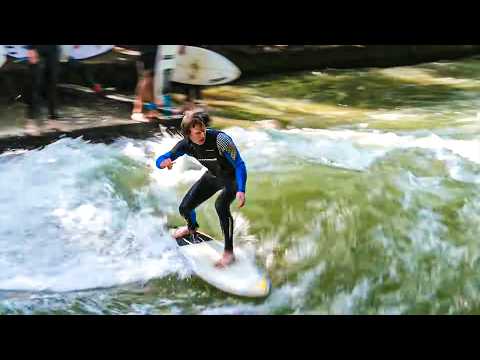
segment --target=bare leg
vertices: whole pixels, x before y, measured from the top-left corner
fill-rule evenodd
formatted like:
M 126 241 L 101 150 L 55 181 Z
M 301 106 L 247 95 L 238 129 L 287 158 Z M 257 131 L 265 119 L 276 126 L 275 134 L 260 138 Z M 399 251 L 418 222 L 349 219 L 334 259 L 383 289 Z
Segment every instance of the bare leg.
M 154 85 L 152 73 L 150 72 L 145 78 L 145 101 L 152 102 L 154 102 L 155 97 L 154 92 Z M 146 115 L 147 118 L 155 118 L 159 115 L 157 111 L 155 110 L 149 110 Z
M 143 86 L 144 80 L 143 78 L 138 81 L 136 89 L 136 94 L 133 107 L 133 113 L 141 113 L 142 111 L 143 105 L 142 100 Z
M 144 73 L 141 78 L 138 82 L 134 104 L 131 118 L 137 121 L 148 122 L 148 120 L 143 114 L 143 103 L 148 94 L 146 89 L 148 84 L 148 75 Z

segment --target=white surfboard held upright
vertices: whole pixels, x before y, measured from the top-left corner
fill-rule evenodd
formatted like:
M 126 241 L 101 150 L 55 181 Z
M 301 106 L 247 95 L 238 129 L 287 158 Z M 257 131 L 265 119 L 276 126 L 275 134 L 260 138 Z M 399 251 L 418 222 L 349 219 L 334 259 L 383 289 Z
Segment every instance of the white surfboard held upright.
M 185 53 L 179 54 L 179 45 L 159 45 L 156 62 L 155 81 L 156 94 L 161 93 L 164 79 L 163 78 L 165 70 L 172 70 L 173 72 L 171 80 L 178 83 L 203 86 L 224 84 L 236 80 L 241 74 L 239 68 L 225 57 L 213 51 L 197 47 L 189 46 L 185 46 Z
M 228 83 L 235 80 L 240 77 L 241 73 L 240 69 L 228 59 L 221 55 L 213 51 L 197 47 L 190 46 L 186 46 L 185 53 L 177 56 L 176 67 L 173 76 L 173 81 L 180 83 L 195 85 L 218 85 Z
M 165 80 L 171 80 L 173 79 L 165 79 L 167 69 L 173 72 L 176 66 L 177 59 L 178 45 L 159 45 L 158 48 L 155 62 L 155 66 L 154 89 L 155 97 L 159 98 L 164 92 Z
M 0 69 L 3 66 L 6 61 L 6 50 L 4 46 L 5 45 L 0 45 Z

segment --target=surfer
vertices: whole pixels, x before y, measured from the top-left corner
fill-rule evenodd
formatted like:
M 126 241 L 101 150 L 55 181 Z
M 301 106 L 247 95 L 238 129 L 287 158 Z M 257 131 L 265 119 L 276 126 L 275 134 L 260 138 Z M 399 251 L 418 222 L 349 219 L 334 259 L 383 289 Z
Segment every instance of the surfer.
M 172 150 L 159 157 L 156 161 L 156 166 L 161 169 L 167 168 L 171 170 L 175 160 L 181 156 L 186 154 L 195 158 L 209 170 L 190 188 L 181 203 L 179 209 L 180 214 L 186 219 L 187 226 L 179 228 L 174 235 L 176 239 L 190 234 L 194 236 L 199 226 L 196 217 L 195 208 L 210 198 L 218 191 L 222 190 L 215 203 L 216 210 L 219 218 L 221 227 L 225 240 L 224 252 L 222 258 L 215 263 L 215 267 L 224 267 L 232 263 L 235 259 L 233 248 L 233 220 L 230 210 L 230 206 L 234 199 L 237 199 L 239 208 L 244 207 L 247 175 L 246 167 L 235 144 L 231 138 L 223 132 L 207 128 L 205 124 L 209 122 L 209 116 L 204 112 L 186 112 L 181 124 L 181 128 L 184 138 L 174 146 Z

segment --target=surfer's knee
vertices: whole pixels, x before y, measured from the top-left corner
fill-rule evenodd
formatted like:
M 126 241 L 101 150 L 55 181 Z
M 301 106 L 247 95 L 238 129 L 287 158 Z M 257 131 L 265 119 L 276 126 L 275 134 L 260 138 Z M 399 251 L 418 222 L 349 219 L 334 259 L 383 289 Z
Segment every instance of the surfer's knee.
M 187 205 L 182 202 L 179 207 L 179 213 L 184 217 L 188 216 L 191 211 L 191 210 Z

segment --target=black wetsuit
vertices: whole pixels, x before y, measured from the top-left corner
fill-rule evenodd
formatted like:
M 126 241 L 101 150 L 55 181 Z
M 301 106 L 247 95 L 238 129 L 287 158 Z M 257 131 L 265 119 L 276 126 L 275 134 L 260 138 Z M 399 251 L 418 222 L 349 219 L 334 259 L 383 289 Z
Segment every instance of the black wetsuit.
M 37 64 L 30 64 L 30 68 L 32 83 L 32 93 L 29 111 L 29 116 L 34 118 L 39 115 L 41 102 L 41 95 L 44 89 L 46 89 L 48 101 L 48 112 L 50 117 L 54 118 L 58 117 L 57 112 L 57 107 L 58 103 L 57 98 L 57 85 L 60 68 L 60 47 L 57 45 L 26 45 L 27 49 L 33 49 L 37 51 L 39 56 L 39 60 Z
M 236 192 L 245 192 L 247 174 L 245 165 L 232 139 L 226 133 L 207 128 L 205 144 L 201 145 L 195 144 L 186 138 L 177 143 L 173 149 L 157 159 L 156 164 L 158 168 L 164 160 L 169 158 L 173 161 L 184 154 L 194 157 L 208 170 L 189 190 L 182 201 L 179 209 L 180 213 L 186 220 L 190 230 L 196 230 L 199 226 L 196 220 L 195 208 L 215 194 L 218 190 L 222 190 L 215 203 L 216 210 L 220 220 L 220 224 L 225 238 L 225 250 L 233 252 L 233 220 L 230 210 L 230 206 L 236 196 Z

